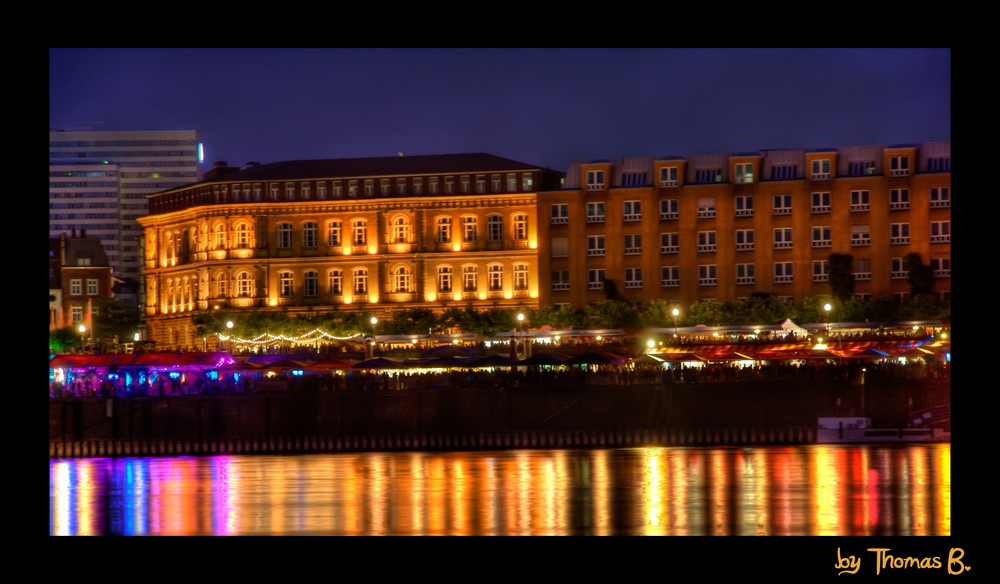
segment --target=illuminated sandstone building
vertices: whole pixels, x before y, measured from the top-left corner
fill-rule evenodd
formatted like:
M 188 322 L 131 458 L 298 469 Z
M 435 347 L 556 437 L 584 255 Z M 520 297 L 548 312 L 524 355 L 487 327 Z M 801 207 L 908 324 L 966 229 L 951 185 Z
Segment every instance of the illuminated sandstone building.
M 538 306 L 536 192 L 558 188 L 562 174 L 485 153 L 352 159 L 291 161 L 235 168 L 219 165 L 200 182 L 149 196 L 149 216 L 139 219 L 145 231 L 146 336 L 166 347 L 200 347 L 191 319 L 196 314 L 217 309 L 244 311 L 270 310 L 309 314 L 327 311 L 361 311 L 383 317 L 401 309 L 426 308 L 440 313 L 449 308 L 533 308 Z
M 538 193 L 540 305 L 584 305 L 610 296 L 638 303 L 660 298 L 687 307 L 699 300 L 734 301 L 756 292 L 769 293 L 797 302 L 810 295 L 830 295 L 830 254 L 850 254 L 857 297 L 900 297 L 911 291 L 903 258 L 914 252 L 934 270 L 934 292 L 944 299 L 950 297 L 950 141 L 905 145 L 848 147 L 812 150 L 773 150 L 735 154 L 634 158 L 573 163 L 561 190 Z

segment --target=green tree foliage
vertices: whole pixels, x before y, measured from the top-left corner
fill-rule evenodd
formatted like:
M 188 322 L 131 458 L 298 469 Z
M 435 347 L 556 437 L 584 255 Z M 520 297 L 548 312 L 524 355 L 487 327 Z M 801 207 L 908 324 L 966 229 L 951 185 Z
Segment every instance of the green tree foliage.
M 911 287 L 911 294 L 916 295 L 926 295 L 932 293 L 934 278 L 932 267 L 922 263 L 920 256 L 916 253 L 909 253 L 903 259 L 904 264 L 908 272 L 908 280 Z
M 82 345 L 80 333 L 71 326 L 67 326 L 50 331 L 50 351 L 57 352 L 63 352 L 78 348 Z
M 829 280 L 833 297 L 843 303 L 845 303 L 853 297 L 855 286 L 854 278 L 852 270 L 853 258 L 850 254 L 831 254 L 829 257 L 829 267 L 830 269 Z
M 619 300 L 603 299 L 592 304 L 587 310 L 593 328 L 618 329 L 636 329 L 639 322 L 639 313 L 637 308 L 631 303 Z

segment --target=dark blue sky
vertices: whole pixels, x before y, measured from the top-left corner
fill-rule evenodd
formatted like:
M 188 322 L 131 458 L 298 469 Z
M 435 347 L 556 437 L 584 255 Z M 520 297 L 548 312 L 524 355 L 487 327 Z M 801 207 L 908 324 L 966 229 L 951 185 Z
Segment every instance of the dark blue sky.
M 659 156 L 950 140 L 950 49 L 93 49 L 50 49 L 50 128 L 80 128 L 97 122 L 100 130 L 199 130 L 206 149 L 206 168 L 219 159 L 233 164 L 299 159 L 484 152 L 564 171 L 573 160 L 635 156 Z

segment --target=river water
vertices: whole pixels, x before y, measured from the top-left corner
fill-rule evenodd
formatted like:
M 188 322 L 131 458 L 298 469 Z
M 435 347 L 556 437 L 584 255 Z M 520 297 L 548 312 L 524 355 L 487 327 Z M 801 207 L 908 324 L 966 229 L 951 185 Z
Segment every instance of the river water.
M 74 459 L 50 461 L 50 535 L 725 535 L 946 536 L 951 534 L 951 444 L 905 445 L 821 445 L 738 448 L 655 447 L 588 450 L 517 450 L 478 452 L 433 452 Z

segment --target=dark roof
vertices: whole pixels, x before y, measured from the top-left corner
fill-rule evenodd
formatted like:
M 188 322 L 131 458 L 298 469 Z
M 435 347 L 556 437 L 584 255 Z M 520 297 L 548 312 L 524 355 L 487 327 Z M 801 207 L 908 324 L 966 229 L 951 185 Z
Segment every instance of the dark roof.
M 233 172 L 228 172 L 203 182 L 260 181 L 290 179 L 311 179 L 382 176 L 387 175 L 403 175 L 473 173 L 520 171 L 541 168 L 536 166 L 485 153 L 458 154 L 401 156 L 314 160 L 299 160 L 278 162 L 249 166 Z

